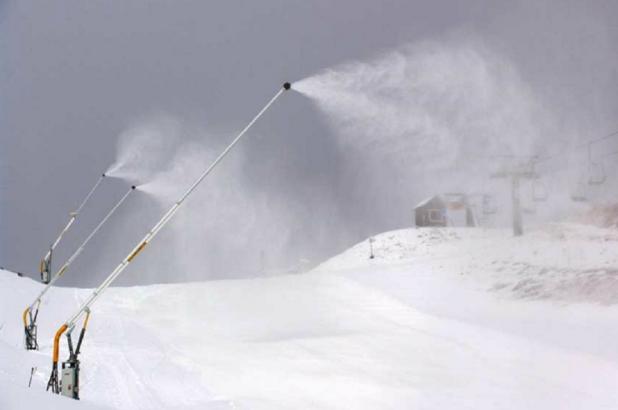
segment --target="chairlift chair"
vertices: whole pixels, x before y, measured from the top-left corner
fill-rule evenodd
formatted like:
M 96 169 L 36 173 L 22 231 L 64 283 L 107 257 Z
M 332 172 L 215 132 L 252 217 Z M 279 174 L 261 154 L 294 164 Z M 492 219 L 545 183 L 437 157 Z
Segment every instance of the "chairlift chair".
M 530 194 L 529 201 L 525 201 L 522 197 L 521 206 L 521 211 L 523 214 L 530 215 L 536 214 L 536 202 L 534 197 L 535 195 L 534 189 L 534 185 L 530 185 Z
M 543 202 L 547 201 L 548 197 L 548 192 L 545 185 L 540 181 L 534 181 L 532 184 L 532 198 L 533 202 Z
M 571 200 L 575 202 L 586 202 L 589 200 L 588 199 L 585 193 L 585 184 L 583 181 L 579 181 L 575 189 L 571 194 Z
M 602 163 L 590 163 L 589 168 L 589 175 L 588 184 L 595 186 L 601 185 L 605 182 L 607 177 L 604 167 Z
M 482 213 L 485 215 L 492 215 L 496 213 L 497 213 L 497 207 L 492 202 L 492 197 L 489 195 L 485 194 L 482 198 Z

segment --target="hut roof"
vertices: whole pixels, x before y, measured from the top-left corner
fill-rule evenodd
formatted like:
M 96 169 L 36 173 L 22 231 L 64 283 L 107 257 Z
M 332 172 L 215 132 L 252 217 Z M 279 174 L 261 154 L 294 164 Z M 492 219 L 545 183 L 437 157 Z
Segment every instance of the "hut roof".
M 444 200 L 441 195 L 434 195 L 425 199 L 417 204 L 414 209 L 416 209 L 424 207 L 432 202 L 436 202 L 442 206 L 446 205 Z

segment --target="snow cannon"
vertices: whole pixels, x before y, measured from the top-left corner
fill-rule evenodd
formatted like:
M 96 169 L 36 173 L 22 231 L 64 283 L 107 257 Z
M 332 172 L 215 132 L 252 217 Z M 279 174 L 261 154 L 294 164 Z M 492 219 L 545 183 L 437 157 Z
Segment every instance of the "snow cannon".
M 90 316 L 90 310 L 87 309 L 80 333 L 75 348 L 73 344 L 72 333 L 75 329 L 74 325 L 70 327 L 65 323 L 56 333 L 54 339 L 52 373 L 47 385 L 47 390 L 51 389 L 53 393 L 59 394 L 74 399 L 79 400 L 79 383 L 80 365 L 79 356 Z M 58 378 L 59 338 L 66 332 L 69 354 L 69 358 L 62 363 L 62 371 L 59 381 Z
M 89 235 L 48 282 L 31 304 L 23 312 L 22 317 L 25 335 L 25 346 L 26 350 L 38 350 L 37 331 L 37 319 L 42 299 L 47 292 L 55 283 L 58 279 L 64 275 L 71 265 L 77 258 L 89 242 L 112 215 L 135 189 L 133 185 L 118 202 L 117 202 Z
M 69 213 L 70 218 L 68 222 L 50 247 L 48 251 L 41 261 L 40 264 L 41 283 L 48 284 L 52 279 L 52 254 L 61 241 L 63 237 L 76 220 L 79 214 L 106 176 L 104 172 L 89 192 L 76 211 Z
M 173 205 L 127 255 L 106 278 L 85 300 L 75 314 L 66 321 L 56 332 L 53 343 L 52 371 L 47 386 L 47 391 L 51 389 L 53 393 L 66 395 L 75 399 L 79 399 L 79 374 L 80 370 L 78 356 L 92 306 L 112 284 L 115 280 L 147 246 L 173 217 L 190 195 L 236 145 L 247 132 L 281 95 L 284 91 L 290 89 L 290 83 L 284 83 L 284 85 L 237 135 L 231 142 Z M 60 339 L 66 331 L 70 355 L 69 359 L 63 363 L 62 384 L 58 381 L 58 360 L 60 345 Z M 85 314 L 85 317 L 77 347 L 73 351 L 71 333 L 78 322 Z
M 36 319 L 38 315 L 38 306 L 34 313 L 34 315 L 30 306 L 23 311 L 22 318 L 23 321 L 25 334 L 24 339 L 25 350 L 38 350 L 37 331 Z

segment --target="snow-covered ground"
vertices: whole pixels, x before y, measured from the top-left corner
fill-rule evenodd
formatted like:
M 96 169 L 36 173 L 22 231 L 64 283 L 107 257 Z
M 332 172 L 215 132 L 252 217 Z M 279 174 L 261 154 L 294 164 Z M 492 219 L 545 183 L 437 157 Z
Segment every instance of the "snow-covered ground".
M 290 408 L 411 409 L 614 409 L 618 399 L 618 333 L 614 325 L 618 318 L 618 231 L 579 225 L 545 225 L 520 238 L 512 238 L 508 231 L 475 229 L 408 229 L 375 236 L 375 258 L 370 260 L 367 240 L 307 273 L 265 278 L 112 289 L 95 307 L 83 348 L 81 403 L 43 392 L 49 372 L 52 334 L 87 294 L 88 290 L 54 289 L 42 308 L 39 321 L 41 352 L 23 351 L 20 313 L 41 285 L 7 272 L 0 272 L 0 409 L 34 408 L 35 404 L 48 408 L 181 409 L 286 409 Z M 30 390 L 27 386 L 32 366 L 37 368 Z

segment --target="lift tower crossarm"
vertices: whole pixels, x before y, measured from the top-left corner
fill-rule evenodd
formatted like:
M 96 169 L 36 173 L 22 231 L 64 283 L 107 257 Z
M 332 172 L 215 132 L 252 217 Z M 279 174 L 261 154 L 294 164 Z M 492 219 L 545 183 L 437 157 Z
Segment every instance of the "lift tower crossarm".
M 59 347 L 59 340 L 63 333 L 67 331 L 71 332 L 74 328 L 78 320 L 85 314 L 90 313 L 90 308 L 94 303 L 134 259 L 149 243 L 172 218 L 187 198 L 231 150 L 255 123 L 281 95 L 285 91 L 291 88 L 291 84 L 286 82 L 283 86 L 242 130 L 202 174 L 197 179 L 181 197 L 173 205 L 145 236 L 99 286 L 91 294 L 72 317 L 71 317 L 58 329 L 54 338 L 52 375 L 48 384 L 53 390 L 54 380 L 54 373 L 57 373 L 57 367 Z
M 49 266 L 51 259 L 52 254 L 55 249 L 61 241 L 63 237 L 73 224 L 77 218 L 83 208 L 90 199 L 103 180 L 107 176 L 104 174 L 102 174 L 86 196 L 79 206 L 76 211 L 71 212 L 69 220 L 56 239 L 50 247 L 48 251 L 45 255 L 41 262 L 41 272 L 42 276 L 45 269 L 49 274 Z M 45 279 L 44 282 L 49 283 Z

